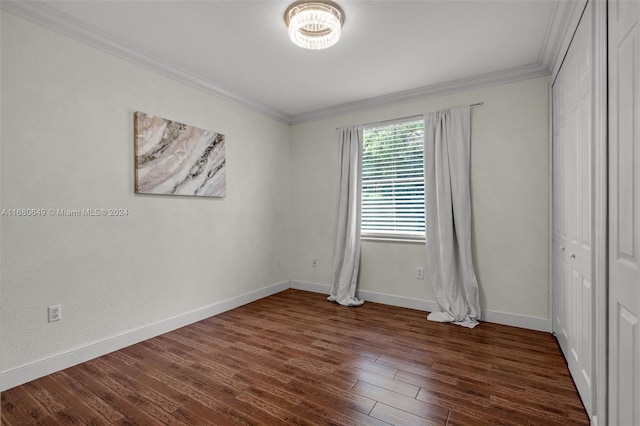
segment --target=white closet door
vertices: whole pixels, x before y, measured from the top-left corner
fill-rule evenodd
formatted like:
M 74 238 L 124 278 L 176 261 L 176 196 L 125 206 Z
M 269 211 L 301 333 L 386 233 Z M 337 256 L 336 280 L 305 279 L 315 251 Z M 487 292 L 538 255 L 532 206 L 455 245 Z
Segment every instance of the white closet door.
M 552 89 L 554 114 L 553 141 L 554 204 L 553 209 L 553 299 L 554 303 L 553 328 L 567 361 L 571 373 L 586 409 L 590 416 L 594 414 L 595 390 L 593 381 L 594 359 L 594 290 L 592 284 L 592 242 L 593 228 L 592 215 L 593 167 L 592 163 L 593 143 L 592 124 L 593 97 L 592 28 L 591 7 L 587 7 L 583 15 Z
M 640 0 L 630 1 L 610 1 L 608 35 L 609 49 L 609 249 L 609 425 L 640 425 L 640 311 L 640 141 Z

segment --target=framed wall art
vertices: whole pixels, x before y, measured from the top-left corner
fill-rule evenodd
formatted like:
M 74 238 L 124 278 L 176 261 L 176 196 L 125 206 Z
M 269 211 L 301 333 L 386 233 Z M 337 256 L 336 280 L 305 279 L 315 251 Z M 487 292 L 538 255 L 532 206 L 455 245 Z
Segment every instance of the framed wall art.
M 226 184 L 225 135 L 141 112 L 134 112 L 135 172 L 135 192 L 142 194 L 181 195 L 209 197 L 226 197 Z

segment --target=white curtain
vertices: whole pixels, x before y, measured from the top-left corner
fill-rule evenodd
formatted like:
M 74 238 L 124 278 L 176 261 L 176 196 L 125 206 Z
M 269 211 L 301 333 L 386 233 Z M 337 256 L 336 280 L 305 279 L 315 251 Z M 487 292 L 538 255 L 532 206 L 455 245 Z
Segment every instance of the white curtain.
M 471 328 L 476 326 L 481 313 L 479 303 L 478 286 L 472 260 L 471 247 L 470 170 L 470 106 L 433 112 L 425 115 L 425 199 L 427 262 L 432 285 L 441 311 L 429 313 L 428 320 L 443 322 L 451 322 Z
M 359 270 L 360 259 L 361 187 L 362 127 L 357 127 L 339 128 L 339 138 L 340 160 L 336 234 L 335 239 L 331 286 L 331 290 L 328 300 L 347 306 L 360 306 L 365 302 L 355 296 Z

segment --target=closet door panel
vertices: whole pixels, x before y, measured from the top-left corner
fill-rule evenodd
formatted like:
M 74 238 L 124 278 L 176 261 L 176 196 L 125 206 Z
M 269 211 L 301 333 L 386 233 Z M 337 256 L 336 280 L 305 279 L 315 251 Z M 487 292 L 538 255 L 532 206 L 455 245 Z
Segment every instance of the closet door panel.
M 553 254 L 553 290 L 554 304 L 553 329 L 565 356 L 571 373 L 587 411 L 591 416 L 593 409 L 595 388 L 593 383 L 594 335 L 594 289 L 592 285 L 593 192 L 593 167 L 592 163 L 593 147 L 592 115 L 593 107 L 593 70 L 592 15 L 591 8 L 587 6 L 552 89 L 554 114 L 553 133 L 553 179 L 554 202 L 552 222 L 554 239 Z
M 640 1 L 610 1 L 608 33 L 609 47 L 609 263 L 609 384 L 609 424 L 640 425 L 640 331 L 640 202 Z

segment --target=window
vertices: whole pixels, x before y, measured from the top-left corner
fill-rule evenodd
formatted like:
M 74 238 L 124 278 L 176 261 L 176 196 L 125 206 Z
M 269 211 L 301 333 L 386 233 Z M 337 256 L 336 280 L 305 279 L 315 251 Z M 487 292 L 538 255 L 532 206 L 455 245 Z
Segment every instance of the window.
M 425 240 L 425 209 L 423 149 L 424 124 L 423 119 L 415 117 L 407 120 L 365 127 L 363 137 L 362 180 L 362 219 L 361 232 L 363 238 L 411 239 Z

